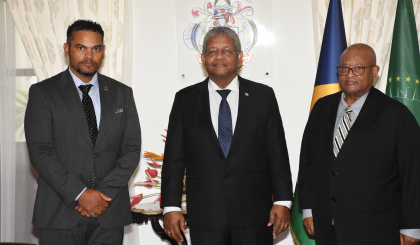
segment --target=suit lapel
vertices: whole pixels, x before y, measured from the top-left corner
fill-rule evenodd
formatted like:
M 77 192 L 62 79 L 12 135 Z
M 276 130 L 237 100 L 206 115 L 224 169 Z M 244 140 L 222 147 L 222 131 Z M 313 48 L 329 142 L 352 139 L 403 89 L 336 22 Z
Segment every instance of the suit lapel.
M 216 134 L 212 123 L 210 109 L 209 95 L 208 86 L 209 78 L 207 78 L 202 83 L 201 82 L 197 88 L 197 93 L 195 99 L 195 101 L 197 105 L 198 112 L 204 125 L 210 136 L 219 149 L 221 151 L 222 151 Z
M 66 71 L 64 71 L 59 85 L 60 91 L 69 110 L 77 124 L 80 128 L 85 138 L 89 143 L 88 145 L 93 148 L 88 126 L 82 103 L 79 94 L 72 78 L 69 71 L 68 71 L 69 67 Z
M 353 146 L 358 140 L 366 131 L 366 130 L 375 118 L 378 111 L 377 107 L 379 106 L 379 100 L 378 102 L 379 97 L 378 95 L 379 91 L 374 88 L 372 88 L 369 93 L 363 106 L 356 120 L 352 126 L 347 137 L 344 142 L 337 157 L 337 160 L 342 158 L 346 156 L 346 155 L 350 153 Z
M 246 135 L 246 132 L 244 132 L 246 126 L 246 122 L 248 121 L 249 112 L 250 112 L 251 99 L 250 97 L 244 94 L 252 94 L 252 91 L 248 91 L 250 86 L 250 82 L 244 79 L 238 75 L 239 85 L 239 103 L 237 120 L 236 122 L 235 129 L 232 140 L 230 149 L 232 150 L 234 145 L 237 144 L 238 138 L 241 135 Z
M 112 105 L 112 101 L 114 101 L 115 93 L 115 88 L 110 85 L 109 80 L 104 76 L 98 73 L 98 82 L 99 90 L 101 105 L 101 116 L 99 128 L 98 135 L 96 142 L 97 147 L 98 146 L 105 135 L 107 130 L 106 129 L 110 121 L 113 111 L 114 107 Z

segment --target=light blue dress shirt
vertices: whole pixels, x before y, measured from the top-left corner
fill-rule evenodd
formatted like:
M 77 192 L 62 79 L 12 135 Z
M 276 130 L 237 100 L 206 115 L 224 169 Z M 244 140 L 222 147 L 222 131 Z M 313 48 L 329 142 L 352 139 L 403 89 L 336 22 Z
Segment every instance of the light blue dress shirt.
M 82 100 L 83 96 L 82 92 L 79 88 L 80 85 L 85 85 L 90 84 L 94 86 L 90 88 L 89 95 L 91 97 L 95 111 L 95 112 L 97 123 L 98 130 L 99 130 L 101 114 L 101 107 L 100 98 L 99 87 L 98 78 L 98 74 L 97 72 L 89 83 L 85 83 L 81 80 L 72 72 L 70 68 L 69 69 L 70 73 L 72 77 L 78 92 L 81 100 Z

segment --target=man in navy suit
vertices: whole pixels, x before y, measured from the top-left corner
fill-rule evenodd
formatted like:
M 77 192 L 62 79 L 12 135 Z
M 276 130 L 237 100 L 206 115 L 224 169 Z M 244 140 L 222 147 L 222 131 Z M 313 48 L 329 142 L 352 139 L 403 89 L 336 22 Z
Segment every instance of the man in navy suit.
M 289 208 L 292 198 L 292 185 L 289 161 L 282 122 L 274 92 L 270 87 L 247 80 L 237 75 L 238 69 L 242 61 L 241 45 L 237 34 L 231 29 L 224 27 L 217 27 L 210 30 L 204 38 L 202 59 L 209 77 L 203 81 L 183 89 L 176 94 L 169 122 L 162 174 L 162 201 L 161 205 L 164 210 L 164 226 L 166 234 L 178 241 L 182 241 L 181 231 L 186 232 L 184 220 L 180 210 L 184 173 L 186 173 L 186 181 L 188 214 L 192 243 L 199 245 L 213 244 L 224 245 L 255 245 L 272 244 L 273 236 L 287 229 L 290 222 Z

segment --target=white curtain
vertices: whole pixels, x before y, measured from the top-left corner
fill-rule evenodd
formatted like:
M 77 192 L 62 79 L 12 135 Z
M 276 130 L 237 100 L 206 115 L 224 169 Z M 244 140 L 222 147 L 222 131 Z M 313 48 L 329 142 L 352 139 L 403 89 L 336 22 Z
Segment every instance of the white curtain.
M 365 43 L 369 45 L 375 50 L 377 57 L 377 63 L 380 67 L 379 77 L 374 86 L 382 91 L 385 91 L 387 78 L 391 46 L 395 17 L 398 0 L 341 0 L 345 28 L 347 41 L 348 46 L 355 43 Z M 330 0 L 312 0 L 314 35 L 316 65 L 318 61 L 321 46 L 327 13 Z M 417 30 L 419 30 L 420 18 L 420 0 L 413 0 L 414 11 L 416 16 Z
M 107 47 L 105 57 L 102 64 L 101 73 L 121 81 L 123 63 L 124 19 L 124 0 L 27 0 L 23 1 L 19 0 L 6 0 L 13 17 L 16 26 L 33 65 L 38 81 L 41 81 L 54 75 L 64 70 L 68 64 L 63 49 L 63 45 L 66 41 L 66 35 L 67 27 L 73 22 L 78 19 L 90 19 L 100 24 L 105 31 L 104 43 Z
M 9 69 L 15 61 L 9 54 L 7 47 L 7 43 L 11 41 L 11 37 L 13 34 L 8 27 L 5 16 L 1 16 L 0 23 L 0 33 L 5 33 L 4 37 L 0 39 L 0 125 L 0 181 L 1 179 L 0 188 L 0 206 L 1 210 L 0 214 L 1 218 L 0 225 L 0 241 L 13 241 L 14 237 L 15 211 L 14 201 L 15 195 L 15 181 L 16 171 L 15 166 L 10 164 L 15 162 L 15 138 L 14 131 L 10 130 L 10 126 L 15 124 L 15 111 L 14 82 L 12 78 L 13 69 Z M 8 15 L 4 3 L 0 2 L 0 13 Z

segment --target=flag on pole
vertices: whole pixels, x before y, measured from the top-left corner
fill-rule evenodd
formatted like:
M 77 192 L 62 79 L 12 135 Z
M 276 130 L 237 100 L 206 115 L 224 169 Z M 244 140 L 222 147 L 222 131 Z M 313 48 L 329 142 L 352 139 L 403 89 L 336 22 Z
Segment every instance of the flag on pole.
M 347 47 L 341 3 L 341 0 L 330 0 L 321 49 L 312 100 L 311 105 L 311 111 L 313 106 L 318 99 L 330 94 L 340 91 L 338 83 L 338 77 L 336 68 L 340 62 L 340 58 L 342 53 Z M 303 225 L 303 217 L 301 211 L 299 210 L 298 193 L 296 188 L 291 213 L 291 231 L 295 244 L 300 245 L 315 245 L 314 239 L 307 234 Z
M 395 20 L 389 67 L 387 84 L 386 89 L 386 94 L 391 97 L 399 101 L 408 107 L 415 117 L 418 123 L 420 124 L 420 59 L 419 46 L 412 0 L 399 0 L 398 2 Z

